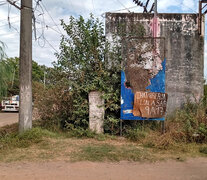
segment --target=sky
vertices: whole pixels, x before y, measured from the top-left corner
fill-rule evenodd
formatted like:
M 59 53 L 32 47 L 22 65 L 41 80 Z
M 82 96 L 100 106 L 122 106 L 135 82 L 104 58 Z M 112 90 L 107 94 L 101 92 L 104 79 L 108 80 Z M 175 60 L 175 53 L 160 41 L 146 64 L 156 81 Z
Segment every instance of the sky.
M 41 65 L 52 66 L 51 62 L 56 61 L 55 52 L 59 52 L 59 48 L 60 38 L 62 34 L 65 34 L 60 24 L 60 19 L 62 19 L 67 23 L 69 18 L 72 14 L 72 16 L 77 17 L 81 15 L 86 18 L 92 13 L 97 17 L 104 23 L 105 22 L 104 13 L 107 12 L 141 12 L 144 10 L 140 7 L 136 6 L 132 0 L 64 0 L 40 0 L 39 6 L 37 4 L 38 0 L 33 0 L 33 7 L 35 10 L 35 15 L 36 21 L 35 25 L 36 29 L 36 34 L 33 30 L 33 59 Z M 8 57 L 19 57 L 20 21 L 20 13 L 18 9 L 13 6 L 9 5 L 6 0 L 0 0 L 0 40 L 6 44 L 6 48 L 5 50 Z M 158 13 L 198 13 L 198 0 L 158 0 Z M 204 68 L 205 77 L 207 80 L 207 38 L 205 38 L 205 49 L 204 53 L 205 55 Z M 20 0 L 16 0 L 16 4 L 20 6 Z M 150 7 L 154 0 L 150 0 L 149 8 Z M 146 0 L 141 0 L 141 2 L 146 2 Z M 206 29 L 206 35 L 207 33 L 207 27 Z

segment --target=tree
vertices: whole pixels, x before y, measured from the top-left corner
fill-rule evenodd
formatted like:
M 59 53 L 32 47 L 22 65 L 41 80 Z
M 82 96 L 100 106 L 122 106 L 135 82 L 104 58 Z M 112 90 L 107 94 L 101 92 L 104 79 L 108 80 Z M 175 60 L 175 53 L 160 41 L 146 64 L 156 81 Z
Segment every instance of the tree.
M 15 57 L 13 58 L 6 58 L 0 62 L 0 75 L 1 75 L 0 79 L 2 96 L 4 96 L 9 95 L 7 96 L 19 94 L 19 58 Z M 32 62 L 32 81 L 35 86 L 40 86 L 42 85 L 37 85 L 38 83 L 43 84 L 44 82 L 44 72 L 46 75 L 46 79 L 49 79 L 46 81 L 46 85 L 49 84 L 50 74 L 49 72 L 51 72 L 53 68 L 49 68 L 43 65 L 39 65 L 37 62 L 33 61 Z
M 61 24 L 67 35 L 63 36 L 60 43 L 60 53 L 56 54 L 58 61 L 53 65 L 57 71 L 57 78 L 59 83 L 65 85 L 72 95 L 73 101 L 73 106 L 72 113 L 68 114 L 64 117 L 62 119 L 79 126 L 86 127 L 88 126 L 88 93 L 93 90 L 97 90 L 103 92 L 103 97 L 106 103 L 106 116 L 110 117 L 113 114 L 119 114 L 120 85 L 120 71 L 121 67 L 120 48 L 117 46 L 110 47 L 104 36 L 104 31 L 103 24 L 101 23 L 91 15 L 87 21 L 81 16 L 77 19 L 71 16 L 67 25 L 62 19 Z
M 12 72 L 7 63 L 4 59 L 6 56 L 4 49 L 5 47 L 4 43 L 0 41 L 0 101 L 1 99 L 1 98 L 7 95 L 8 81 L 10 81 L 12 76 Z
M 8 95 L 14 95 L 19 94 L 19 58 L 15 57 L 16 58 L 9 58 L 5 59 L 5 61 L 11 72 L 12 73 L 11 78 L 7 83 L 8 87 L 8 91 L 7 89 Z
M 5 45 L 1 40 L 0 43 L 0 61 L 4 58 L 6 57 L 5 50 L 4 52 L 5 46 Z

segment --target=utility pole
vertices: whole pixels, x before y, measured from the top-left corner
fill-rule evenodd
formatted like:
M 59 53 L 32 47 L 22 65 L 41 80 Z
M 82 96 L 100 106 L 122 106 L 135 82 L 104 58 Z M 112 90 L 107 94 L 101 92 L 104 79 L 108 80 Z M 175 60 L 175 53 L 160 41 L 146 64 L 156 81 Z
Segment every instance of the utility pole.
M 157 0 L 154 0 L 154 17 L 157 17 Z
M 19 119 L 19 132 L 22 132 L 28 129 L 32 128 L 32 0 L 21 0 L 21 12 L 20 33 L 20 75 L 20 100 Z
M 45 90 L 46 78 L 46 72 L 44 70 L 44 88 Z
M 205 14 L 207 14 L 207 7 L 206 9 L 207 4 L 207 0 L 199 0 L 199 7 L 198 22 L 198 31 L 199 35 L 204 35 L 204 32 L 202 32 L 202 26 L 204 26 L 205 22 L 204 23 L 205 19 Z M 203 5 L 204 3 L 204 7 Z

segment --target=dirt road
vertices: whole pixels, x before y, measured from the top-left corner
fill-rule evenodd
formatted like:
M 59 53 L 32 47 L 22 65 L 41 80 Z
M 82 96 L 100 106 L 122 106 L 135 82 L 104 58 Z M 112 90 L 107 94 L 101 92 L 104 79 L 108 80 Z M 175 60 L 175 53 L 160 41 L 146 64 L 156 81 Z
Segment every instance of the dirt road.
M 75 163 L 59 161 L 55 162 L 46 162 L 40 163 L 32 162 L 4 163 L 0 163 L 0 179 L 3 180 L 207 180 L 207 158 L 197 158 L 195 159 L 191 159 L 185 162 L 178 162 L 170 160 L 165 162 L 147 163 L 122 162 L 118 163 L 105 163 L 83 162 L 77 162 Z
M 14 113 L 3 112 L 5 113 L 0 113 L 0 127 L 2 127 L 6 125 L 10 125 L 11 124 L 19 122 L 18 121 L 18 113 L 14 112 Z

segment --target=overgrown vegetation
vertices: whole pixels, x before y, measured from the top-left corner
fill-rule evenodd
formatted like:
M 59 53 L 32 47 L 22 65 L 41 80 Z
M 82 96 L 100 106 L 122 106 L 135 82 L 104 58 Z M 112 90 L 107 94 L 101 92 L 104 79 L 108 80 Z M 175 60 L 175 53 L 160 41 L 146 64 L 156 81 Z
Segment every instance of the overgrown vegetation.
M 2 60 L 6 57 L 5 50 L 5 45 L 1 40 L 0 43 L 0 102 L 3 96 L 4 97 L 7 93 L 7 86 L 8 88 L 7 82 L 11 79 L 12 75 L 12 73 L 10 69 L 7 64 Z
M 121 61 L 119 44 L 114 37 L 113 48 L 104 37 L 103 26 L 99 21 L 92 16 L 87 21 L 81 16 L 77 19 L 70 17 L 68 24 L 63 21 L 61 23 L 67 35 L 63 36 L 60 45 L 60 53 L 56 55 L 58 60 L 54 65 L 54 86 L 45 90 L 37 95 L 36 105 L 39 109 L 40 116 L 43 121 L 44 127 L 67 129 L 70 133 L 80 137 L 94 137 L 88 130 L 88 112 L 89 114 L 88 94 L 90 91 L 97 90 L 103 93 L 103 97 L 106 105 L 105 110 L 105 118 L 104 129 L 105 133 L 109 133 L 115 135 L 119 135 L 120 97 L 120 79 Z M 184 107 L 176 112 L 172 117 L 168 117 L 166 121 L 166 133 L 161 135 L 160 122 L 124 121 L 123 126 L 123 135 L 130 140 L 142 143 L 146 146 L 151 147 L 163 148 L 165 149 L 178 143 L 205 143 L 207 140 L 207 136 L 206 132 L 207 128 L 206 109 L 207 86 L 205 85 L 204 99 L 199 103 L 188 102 Z M 135 28 L 131 28 L 130 35 L 136 35 L 140 37 L 144 36 L 145 32 L 143 27 L 139 26 L 134 33 Z M 118 34 L 123 36 L 125 32 L 125 24 L 119 28 Z
M 148 123 L 144 125 L 141 122 L 136 124 L 136 127 L 127 131 L 126 133 L 126 137 L 131 140 L 141 143 L 147 147 L 153 147 L 161 149 L 169 149 L 175 147 L 179 144 L 196 143 L 202 144 L 203 143 L 207 143 L 207 109 L 206 102 L 202 101 L 199 103 L 193 103 L 189 102 L 182 108 L 176 111 L 175 114 L 167 118 L 165 123 L 166 125 L 165 133 L 163 135 L 160 130 L 160 126 L 159 122 L 154 122 L 154 129 L 150 127 Z
M 83 131 L 78 132 L 74 130 L 62 132 L 58 131 L 50 131 L 43 128 L 36 127 L 21 134 L 17 134 L 18 128 L 13 125 L 6 128 L 0 128 L 0 162 L 23 161 L 43 161 L 48 160 L 79 161 L 113 161 L 148 161 L 152 161 L 168 159 L 173 159 L 182 161 L 189 157 L 199 157 L 201 156 L 206 157 L 206 145 L 192 143 L 186 144 L 178 144 L 166 150 L 162 149 L 158 149 L 145 144 L 131 142 L 124 138 L 114 138 L 113 136 L 105 135 L 97 135 L 91 132 L 83 130 L 87 133 L 82 135 Z M 81 134 L 80 138 L 75 138 Z
M 0 61 L 0 101 L 2 97 L 10 96 L 19 94 L 19 58 L 15 57 L 16 58 L 7 58 L 5 55 Z M 53 80 L 53 68 L 49 68 L 43 65 L 39 65 L 36 61 L 32 61 L 32 74 L 33 94 L 33 99 L 35 99 L 36 95 L 37 94 L 43 90 L 45 82 L 45 86 L 50 87 L 53 83 L 52 78 Z
M 12 75 L 13 73 L 8 64 L 3 60 L 1 60 L 0 63 L 0 99 L 1 101 L 2 97 L 6 96 L 8 91 L 8 82 L 12 80 Z
M 104 33 L 103 24 L 101 23 L 91 15 L 88 20 L 84 20 L 82 16 L 77 19 L 71 16 L 67 25 L 62 19 L 61 23 L 64 30 L 66 31 L 67 35 L 62 37 L 60 45 L 60 53 L 56 54 L 58 61 L 54 64 L 56 85 L 52 88 L 45 90 L 43 96 L 39 96 L 35 104 L 39 108 L 41 117 L 45 122 L 46 124 L 55 122 L 59 127 L 71 129 L 71 125 L 75 128 L 79 128 L 88 129 L 89 111 L 88 96 L 89 92 L 94 90 L 102 92 L 105 103 L 106 120 L 105 127 L 106 132 L 110 132 L 113 131 L 117 133 L 117 127 L 119 120 L 117 117 L 119 117 L 120 91 L 120 76 L 121 64 L 120 49 L 117 43 L 114 42 L 114 46 L 112 48 L 104 37 Z
M 5 51 L 5 45 L 1 40 L 0 42 L 0 60 L 2 60 L 6 55 L 4 49 Z
M 54 137 L 58 136 L 56 134 L 45 129 L 37 128 L 37 127 L 30 130 L 25 131 L 25 132 L 20 134 L 16 132 L 8 133 L 5 134 L 1 132 L 0 139 L 0 150 L 6 150 L 16 148 L 24 148 L 28 147 L 32 145 L 40 142 L 43 141 L 43 138 L 50 137 Z
M 113 47 L 106 41 L 102 24 L 92 16 L 86 21 L 81 16 L 77 19 L 70 17 L 68 24 L 63 21 L 61 23 L 67 35 L 62 37 L 60 45 L 60 53 L 56 55 L 58 59 L 53 68 L 42 67 L 34 62 L 33 79 L 33 86 L 34 106 L 38 108 L 41 121 L 41 128 L 35 128 L 22 134 L 12 133 L 1 131 L 0 136 L 0 152 L 6 153 L 7 150 L 18 149 L 25 149 L 34 146 L 44 150 L 53 148 L 57 150 L 55 145 L 58 145 L 58 142 L 53 143 L 55 137 L 60 135 L 62 144 L 60 149 L 66 150 L 65 143 L 74 151 L 69 155 L 74 160 L 79 160 L 102 161 L 108 160 L 112 161 L 129 160 L 135 161 L 145 159 L 153 159 L 155 156 L 150 156 L 149 151 L 162 151 L 167 150 L 175 152 L 180 151 L 183 153 L 194 151 L 198 153 L 206 154 L 206 148 L 203 144 L 207 143 L 207 87 L 205 84 L 204 93 L 204 97 L 202 101 L 198 103 L 189 102 L 172 116 L 167 118 L 166 123 L 166 133 L 162 134 L 160 128 L 160 122 L 144 121 L 123 121 L 123 136 L 131 141 L 121 141 L 121 146 L 119 140 L 113 141 L 114 136 L 102 135 L 98 135 L 88 129 L 88 117 L 89 112 L 88 95 L 89 92 L 95 90 L 102 92 L 105 103 L 105 119 L 104 128 L 105 132 L 114 135 L 119 135 L 120 79 L 121 61 L 119 44 L 114 38 Z M 18 58 L 12 58 L 2 62 L 16 67 L 15 71 L 11 71 L 11 76 L 7 83 L 9 92 L 18 93 L 18 75 Z M 81 145 L 67 144 L 67 141 L 73 141 L 74 136 L 79 139 Z M 145 34 L 144 29 L 140 27 L 136 33 L 141 36 Z M 49 155 L 44 152 L 40 157 L 49 158 L 47 157 L 56 151 L 52 151 Z M 46 79 L 46 85 L 43 84 L 45 71 L 48 76 Z M 86 140 L 89 144 L 83 144 Z M 84 138 L 84 142 L 80 140 Z M 120 33 L 125 33 L 120 30 Z

